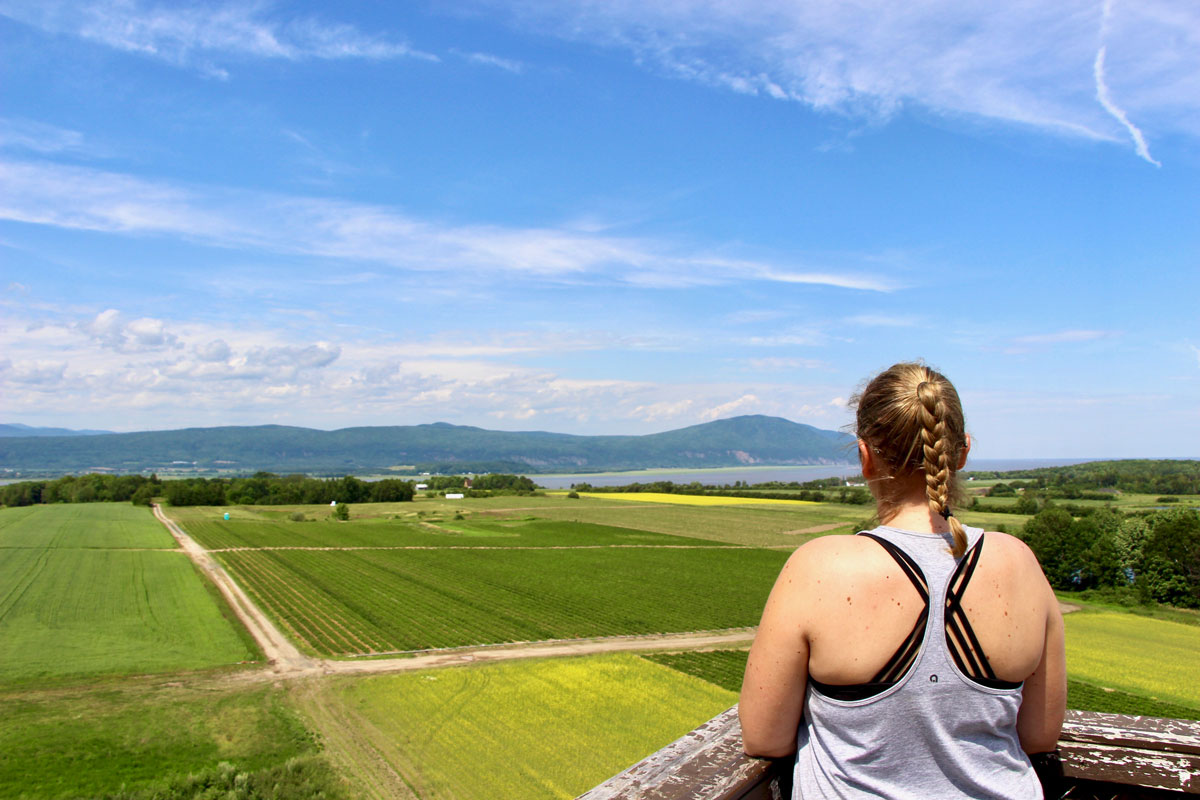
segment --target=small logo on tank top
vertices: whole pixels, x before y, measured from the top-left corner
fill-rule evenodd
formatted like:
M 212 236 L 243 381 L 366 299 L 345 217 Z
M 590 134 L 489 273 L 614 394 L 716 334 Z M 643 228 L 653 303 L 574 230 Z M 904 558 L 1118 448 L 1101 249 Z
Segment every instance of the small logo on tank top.
M 937 683 L 939 679 L 937 674 L 931 674 L 929 677 L 929 681 L 932 683 Z

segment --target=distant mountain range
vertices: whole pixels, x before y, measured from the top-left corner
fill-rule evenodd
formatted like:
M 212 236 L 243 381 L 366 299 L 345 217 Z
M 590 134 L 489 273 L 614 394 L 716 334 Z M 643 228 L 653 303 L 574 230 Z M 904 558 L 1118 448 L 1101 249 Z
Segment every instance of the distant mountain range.
M 22 426 L 0 426 L 36 431 L 17 435 L 7 432 L 0 436 L 0 469 L 21 474 L 95 471 L 138 472 L 148 470 L 168 472 L 200 472 L 343 474 L 381 473 L 401 466 L 428 472 L 511 472 L 532 473 L 743 466 L 756 464 L 787 465 L 850 463 L 853 456 L 851 436 L 773 417 L 752 414 L 655 434 L 628 436 L 582 436 L 544 432 L 508 432 L 439 423 L 412 426 L 360 427 L 328 431 L 278 425 L 204 428 L 128 433 L 71 432 L 55 435 Z

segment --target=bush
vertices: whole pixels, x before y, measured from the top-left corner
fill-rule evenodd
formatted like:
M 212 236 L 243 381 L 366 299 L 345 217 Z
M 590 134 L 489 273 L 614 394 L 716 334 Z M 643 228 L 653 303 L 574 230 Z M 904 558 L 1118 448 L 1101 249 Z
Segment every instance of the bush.
M 297 511 L 290 514 L 289 519 L 294 522 L 303 522 L 307 520 L 306 515 L 302 512 Z
M 580 499 L 580 495 L 577 491 L 571 490 L 566 496 L 567 498 L 572 499 Z
M 344 503 L 338 503 L 335 507 L 333 513 L 333 517 L 338 520 L 346 521 L 350 519 L 350 508 L 348 504 Z

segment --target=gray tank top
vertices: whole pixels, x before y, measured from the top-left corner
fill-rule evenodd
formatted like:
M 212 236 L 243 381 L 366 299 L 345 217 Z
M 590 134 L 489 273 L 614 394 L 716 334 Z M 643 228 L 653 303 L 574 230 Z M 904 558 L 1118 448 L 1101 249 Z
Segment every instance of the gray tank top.
M 986 678 L 991 668 L 963 662 L 962 649 L 946 643 L 947 596 L 961 591 L 969 577 L 968 563 L 983 547 L 981 529 L 967 528 L 968 552 L 957 561 L 948 552 L 951 536 L 918 533 L 882 526 L 868 533 L 894 546 L 888 548 L 908 574 L 916 567 L 928 588 L 928 609 L 922 636 L 915 627 L 907 660 L 897 653 L 903 673 L 882 683 L 863 684 L 875 693 L 862 699 L 838 699 L 834 696 L 851 697 L 853 692 L 829 692 L 839 688 L 809 682 L 802 724 L 799 729 L 793 798 L 811 800 L 826 798 L 887 798 L 921 800 L 948 798 L 1042 799 L 1041 785 L 1018 741 L 1016 722 L 1021 699 L 1021 685 Z

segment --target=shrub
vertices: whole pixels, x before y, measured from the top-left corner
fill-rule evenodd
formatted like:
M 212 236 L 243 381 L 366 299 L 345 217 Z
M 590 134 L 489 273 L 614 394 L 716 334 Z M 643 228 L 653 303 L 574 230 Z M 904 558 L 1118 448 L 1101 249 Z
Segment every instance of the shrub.
M 350 519 L 350 508 L 348 504 L 344 503 L 338 503 L 335 507 L 333 513 L 333 517 L 339 520 L 346 521 Z

